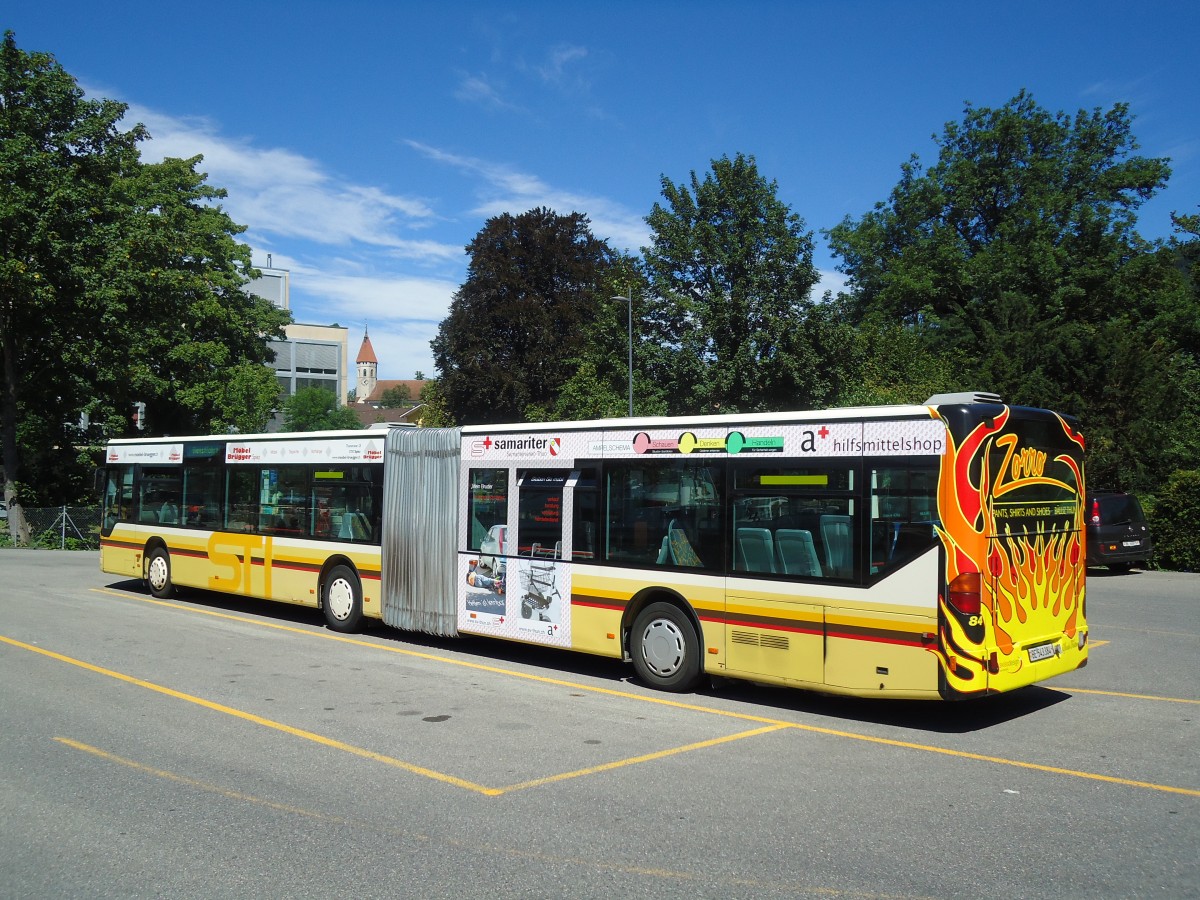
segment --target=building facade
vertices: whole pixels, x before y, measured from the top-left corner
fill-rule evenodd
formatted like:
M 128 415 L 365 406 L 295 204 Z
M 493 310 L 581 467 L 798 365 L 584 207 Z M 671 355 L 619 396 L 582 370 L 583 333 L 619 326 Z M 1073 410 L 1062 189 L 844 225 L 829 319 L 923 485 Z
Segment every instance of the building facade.
M 303 388 L 317 387 L 333 391 L 339 405 L 346 403 L 348 388 L 348 329 L 336 324 L 327 326 L 301 323 L 293 323 L 285 327 L 285 339 L 269 341 L 269 345 L 275 354 L 274 369 L 281 390 L 280 410 L 284 400 Z M 281 309 L 290 309 L 290 272 L 286 269 L 273 268 L 268 255 L 268 266 L 259 269 L 261 275 L 244 286 L 247 292 L 269 300 Z M 283 419 L 281 411 L 277 411 L 268 426 L 268 432 L 281 430 Z

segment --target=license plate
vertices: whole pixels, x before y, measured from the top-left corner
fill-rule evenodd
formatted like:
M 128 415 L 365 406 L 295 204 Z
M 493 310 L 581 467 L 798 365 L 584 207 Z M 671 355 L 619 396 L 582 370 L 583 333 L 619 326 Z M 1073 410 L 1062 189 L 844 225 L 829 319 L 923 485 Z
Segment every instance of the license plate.
M 1051 643 L 1033 647 L 1028 649 L 1028 654 L 1030 662 L 1035 662 L 1055 656 L 1055 645 Z
M 1131 541 L 1123 541 L 1122 546 L 1126 548 L 1135 548 L 1141 546 L 1141 540 L 1133 540 Z

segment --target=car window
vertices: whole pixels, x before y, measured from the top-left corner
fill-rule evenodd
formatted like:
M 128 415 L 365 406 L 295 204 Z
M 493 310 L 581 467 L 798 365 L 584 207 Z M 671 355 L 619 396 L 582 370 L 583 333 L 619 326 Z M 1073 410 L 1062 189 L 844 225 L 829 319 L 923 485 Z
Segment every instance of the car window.
M 1092 518 L 1094 523 L 1098 514 L 1100 525 L 1113 525 L 1142 522 L 1144 517 L 1140 504 L 1135 496 L 1127 494 L 1098 495 L 1093 501 Z

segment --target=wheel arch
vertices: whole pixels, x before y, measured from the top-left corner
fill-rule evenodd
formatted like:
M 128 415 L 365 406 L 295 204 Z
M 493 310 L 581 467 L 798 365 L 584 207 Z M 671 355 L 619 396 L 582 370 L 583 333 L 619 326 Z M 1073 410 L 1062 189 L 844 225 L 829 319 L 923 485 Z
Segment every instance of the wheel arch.
M 169 555 L 170 549 L 163 537 L 159 535 L 152 535 L 146 541 L 143 550 L 142 558 L 143 560 L 143 570 L 144 572 L 145 561 L 154 550 L 159 549 L 164 549 Z
M 635 594 L 627 605 L 621 621 L 622 651 L 626 662 L 631 661 L 630 648 L 630 639 L 634 623 L 641 611 L 654 602 L 665 602 L 677 607 L 689 620 L 694 630 L 701 653 L 701 672 L 706 672 L 705 659 L 707 655 L 703 652 L 704 638 L 704 631 L 696 611 L 683 595 L 673 589 L 661 586 L 650 586 L 643 589 Z
M 154 551 L 161 549 L 170 557 L 170 549 L 164 538 L 159 535 L 153 535 L 148 537 L 144 545 L 141 558 L 141 577 L 144 582 L 148 579 L 148 574 L 147 567 L 151 556 Z
M 325 601 L 325 587 L 331 571 L 339 566 L 343 566 L 349 569 L 359 581 L 361 592 L 362 576 L 357 565 L 347 556 L 343 554 L 334 554 L 326 559 L 323 564 L 318 577 L 317 593 L 318 601 L 318 608 L 323 608 Z

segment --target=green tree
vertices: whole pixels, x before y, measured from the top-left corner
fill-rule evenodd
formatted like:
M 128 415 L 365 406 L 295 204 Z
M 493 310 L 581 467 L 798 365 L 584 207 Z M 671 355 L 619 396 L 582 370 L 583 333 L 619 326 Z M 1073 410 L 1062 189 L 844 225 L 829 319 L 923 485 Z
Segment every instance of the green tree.
M 569 361 L 579 355 L 587 325 L 594 319 L 603 297 L 604 274 L 612 264 L 613 253 L 605 242 L 592 236 L 587 217 L 579 213 L 560 215 L 543 207 L 516 216 L 506 213 L 488 220 L 466 249 L 470 257 L 466 281 L 455 294 L 449 312 L 432 344 L 440 391 L 453 418 L 461 424 L 526 420 L 531 411 L 548 409 L 571 372 Z
M 411 405 L 411 393 L 408 385 L 400 384 L 387 389 L 380 394 L 380 401 L 384 408 L 394 409 Z
M 1148 514 L 1154 540 L 1155 562 L 1164 569 L 1200 572 L 1200 470 L 1179 470 L 1172 475 L 1156 496 Z
M 233 239 L 241 230 L 212 202 L 225 195 L 194 170 L 200 158 L 143 164 L 137 146 L 147 135 L 141 124 L 122 131 L 123 103 L 86 99 L 72 77 L 48 54 L 23 52 L 7 31 L 0 49 L 0 225 L 0 479 L 11 508 L 10 531 L 22 540 L 21 502 L 57 503 L 75 499 L 81 488 L 82 466 L 75 447 L 99 436 L 129 431 L 131 402 L 146 401 L 152 429 L 174 433 L 264 422 L 277 394 L 272 373 L 261 364 L 270 358 L 266 339 L 279 333 L 288 314 L 240 292 L 250 273 L 248 248 Z M 88 430 L 79 426 L 85 413 L 91 422 Z
M 632 316 L 633 404 L 635 415 L 664 415 L 668 409 L 661 388 L 646 371 L 644 363 L 656 352 L 643 321 L 648 305 L 646 285 L 637 258 L 617 253 L 597 294 L 599 301 L 593 321 L 585 326 L 579 354 L 566 362 L 570 374 L 549 407 L 532 407 L 528 412 L 530 419 L 556 421 L 585 420 L 628 416 L 629 407 L 630 325 Z
M 1023 91 L 999 109 L 967 107 L 962 121 L 947 123 L 938 142 L 938 160 L 926 170 L 915 156 L 901 167 L 901 178 L 887 200 L 857 221 L 848 218 L 828 233 L 848 279 L 852 322 L 911 326 L 929 351 L 954 354 L 962 364 L 958 387 L 996 390 L 1010 402 L 1056 408 L 1080 416 L 1088 436 L 1091 482 L 1144 488 L 1165 476 L 1164 457 L 1144 439 L 1153 420 L 1172 428 L 1171 406 L 1178 409 L 1180 363 L 1176 338 L 1160 332 L 1165 319 L 1186 309 L 1180 275 L 1159 246 L 1145 242 L 1135 233 L 1137 207 L 1165 185 L 1170 172 L 1166 160 L 1139 156 L 1127 106 L 1052 115 Z
M 225 197 L 226 191 L 206 185 L 204 175 L 195 171 L 201 157 L 188 160 L 170 159 L 140 166 L 128 190 L 129 222 L 123 239 L 128 258 L 115 264 L 109 283 L 124 283 L 126 308 L 137 318 L 121 341 L 127 356 L 118 369 L 106 368 L 117 378 L 109 387 L 109 395 L 126 384 L 148 402 L 148 416 L 155 431 L 170 433 L 238 431 L 262 431 L 278 399 L 278 385 L 271 369 L 264 365 L 272 359 L 265 337 L 280 337 L 290 314 L 265 300 L 245 294 L 243 288 L 252 272 L 248 247 L 233 237 L 243 232 L 214 202 Z
M 921 403 L 934 394 L 955 391 L 965 362 L 955 351 L 934 351 L 919 326 L 872 321 L 853 323 L 849 297 L 842 295 L 827 298 L 815 306 L 808 318 L 808 334 L 818 358 L 827 361 L 822 365 L 816 406 L 860 406 Z
M 362 426 L 355 412 L 347 406 L 338 406 L 335 392 L 319 387 L 305 387 L 298 390 L 283 402 L 284 429 L 291 432 L 302 432 L 332 430 L 357 429 Z
M 421 387 L 420 400 L 422 407 L 420 411 L 419 420 L 423 427 L 453 427 L 455 423 L 442 393 L 440 383 L 435 379 L 425 379 L 419 372 L 417 378 L 425 383 Z
M 791 408 L 811 402 L 820 392 L 816 380 L 819 368 L 806 334 L 806 318 L 813 305 L 809 295 L 819 279 L 812 261 L 812 234 L 777 196 L 777 185 L 760 174 L 753 156 L 716 159 L 702 181 L 694 171 L 687 186 L 662 177 L 663 205 L 656 203 L 647 220 L 652 230 L 652 244 L 643 250 L 651 300 L 642 321 L 649 335 L 644 348 L 647 372 L 656 383 L 664 386 L 672 412 L 746 411 Z

